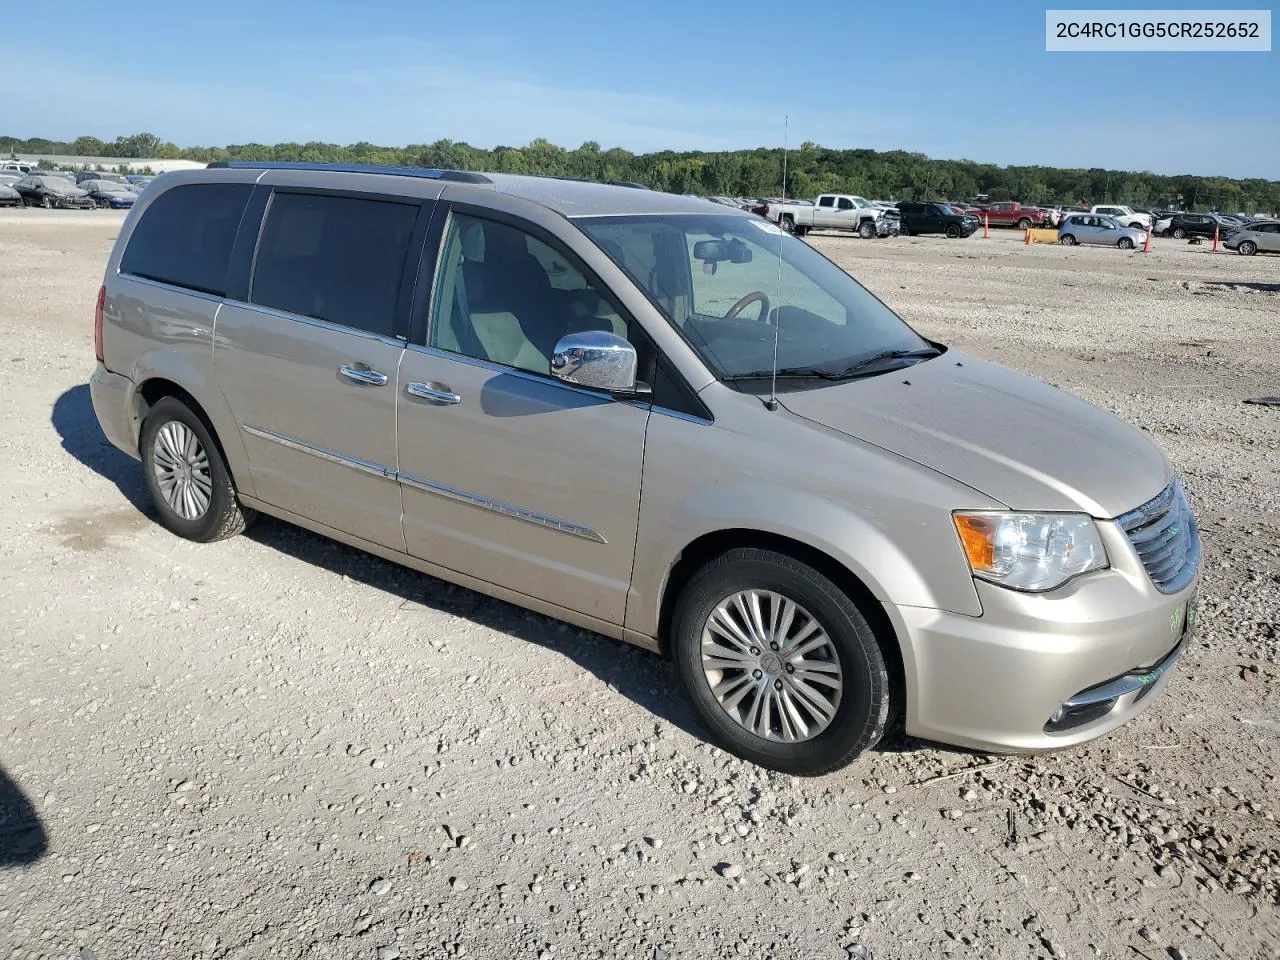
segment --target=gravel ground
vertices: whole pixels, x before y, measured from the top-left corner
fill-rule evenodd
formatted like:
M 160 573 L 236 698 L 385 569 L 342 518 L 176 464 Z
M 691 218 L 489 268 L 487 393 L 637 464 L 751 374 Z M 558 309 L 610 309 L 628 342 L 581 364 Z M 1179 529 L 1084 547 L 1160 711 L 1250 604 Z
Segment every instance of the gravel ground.
M 659 658 L 381 562 L 276 521 L 220 545 L 198 546 L 173 537 L 149 520 L 138 467 L 103 441 L 88 401 L 92 304 L 119 214 L 0 214 L 0 360 L 7 385 L 0 415 L 0 605 L 10 638 L 0 690 L 0 956 L 113 960 L 136 957 L 335 958 L 501 957 L 1082 958 L 1274 960 L 1280 953 L 1280 409 L 1241 404 L 1246 397 L 1280 393 L 1280 258 L 1244 258 L 1159 239 L 1150 254 L 1024 246 L 1010 233 L 987 240 L 812 238 L 924 333 L 1051 381 L 1148 429 L 1183 471 L 1201 518 L 1208 553 L 1200 632 L 1165 694 L 1135 723 L 1087 747 L 1036 758 L 996 758 L 941 749 L 897 736 L 840 774 L 804 781 L 762 772 L 706 745 Z

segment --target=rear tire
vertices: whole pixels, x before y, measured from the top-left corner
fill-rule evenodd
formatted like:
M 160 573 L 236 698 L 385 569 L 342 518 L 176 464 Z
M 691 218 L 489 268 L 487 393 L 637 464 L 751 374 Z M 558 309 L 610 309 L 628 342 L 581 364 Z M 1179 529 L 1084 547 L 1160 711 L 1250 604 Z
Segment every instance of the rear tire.
M 796 229 L 794 219 L 790 216 L 783 216 L 780 220 L 779 225 L 785 232 L 794 234 Z
M 1184 228 L 1179 227 L 1172 230 L 1172 238 L 1180 240 L 1186 238 L 1187 234 Z
M 173 533 L 196 542 L 212 542 L 242 533 L 257 516 L 256 512 L 240 507 L 235 486 L 217 443 L 201 417 L 176 397 L 164 397 L 151 408 L 142 424 L 139 445 L 146 483 L 161 523 Z
M 857 232 L 859 237 L 863 239 L 873 239 L 877 234 L 875 222 L 868 220 L 860 224 Z
M 793 775 L 818 775 L 842 768 L 881 739 L 890 713 L 890 684 L 885 660 L 877 639 L 857 605 L 825 575 L 785 554 L 754 548 L 737 548 L 722 554 L 693 575 L 679 596 L 672 620 L 671 651 L 685 691 L 714 742 L 745 760 Z M 737 608 L 733 598 L 755 596 L 759 611 L 758 630 L 741 613 L 752 609 L 750 601 Z M 714 614 L 718 623 L 739 627 L 737 641 L 710 623 Z M 775 655 L 766 644 L 775 636 L 780 648 Z M 803 699 L 817 693 L 821 702 Z M 789 603 L 795 617 L 785 615 Z
M 1064 234 L 1059 239 L 1060 245 L 1073 246 L 1077 244 L 1076 238 L 1070 234 Z
M 1258 248 L 1255 242 L 1248 240 L 1243 240 L 1238 245 L 1237 250 L 1240 255 L 1249 256 L 1256 254 Z

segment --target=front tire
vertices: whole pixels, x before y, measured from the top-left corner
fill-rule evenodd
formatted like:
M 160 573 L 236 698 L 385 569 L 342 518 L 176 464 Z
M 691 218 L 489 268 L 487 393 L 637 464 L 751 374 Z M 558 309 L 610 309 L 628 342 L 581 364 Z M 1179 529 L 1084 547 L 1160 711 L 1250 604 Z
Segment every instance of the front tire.
M 44 209 L 54 209 L 54 200 L 46 193 L 42 198 L 42 205 Z
M 678 599 L 672 622 L 671 649 L 684 689 L 715 743 L 740 757 L 764 767 L 796 775 L 820 775 L 843 767 L 877 742 L 883 734 L 890 711 L 889 677 L 883 653 L 871 628 L 856 604 L 824 574 L 784 554 L 754 548 L 738 548 L 726 552 L 693 575 Z
M 1255 242 L 1248 240 L 1244 240 L 1239 243 L 1237 250 L 1240 255 L 1249 256 L 1256 254 L 1258 248 Z
M 1032 222 L 1029 218 L 1024 217 L 1018 221 L 1017 225 L 1019 229 L 1024 230 L 1030 229 Z
M 956 239 L 960 237 L 961 233 L 959 226 L 955 224 L 950 224 L 946 227 L 945 234 L 948 239 Z
M 1130 250 L 1134 248 L 1134 244 L 1133 240 L 1127 237 L 1121 237 L 1117 242 L 1118 248 L 1124 250 Z
M 876 235 L 876 227 L 874 222 L 869 220 L 861 223 L 857 232 L 859 237 L 863 239 L 873 239 Z
M 175 397 L 164 397 L 151 408 L 142 424 L 139 445 L 146 483 L 161 523 L 173 533 L 195 542 L 210 542 L 227 538 L 243 532 L 256 516 L 256 512 L 240 507 L 235 486 L 220 450 L 202 419 L 187 405 Z

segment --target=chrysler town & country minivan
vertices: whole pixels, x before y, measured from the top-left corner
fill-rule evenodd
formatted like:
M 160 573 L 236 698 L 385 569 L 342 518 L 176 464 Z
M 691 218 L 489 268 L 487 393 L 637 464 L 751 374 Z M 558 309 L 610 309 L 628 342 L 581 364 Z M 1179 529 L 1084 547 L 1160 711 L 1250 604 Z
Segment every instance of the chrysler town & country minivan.
M 115 243 L 97 305 L 93 404 L 106 437 L 140 462 L 161 524 L 196 542 L 230 537 L 263 512 L 432 575 L 669 656 L 711 740 L 760 765 L 806 775 L 837 769 L 877 742 L 894 712 L 917 737 L 991 751 L 1036 751 L 1080 744 L 1134 717 L 1164 685 L 1191 632 L 1201 544 L 1187 499 L 1165 456 L 1135 427 L 1040 382 L 924 338 L 814 248 L 751 213 L 648 189 L 509 175 L 317 165 L 243 163 L 164 175 L 136 202 Z

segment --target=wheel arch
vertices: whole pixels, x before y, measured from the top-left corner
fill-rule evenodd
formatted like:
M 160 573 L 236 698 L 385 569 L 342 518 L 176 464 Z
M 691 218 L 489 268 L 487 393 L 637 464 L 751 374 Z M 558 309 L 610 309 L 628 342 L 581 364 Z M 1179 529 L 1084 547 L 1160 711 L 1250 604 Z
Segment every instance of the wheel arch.
M 687 544 L 672 562 L 663 585 L 660 605 L 658 639 L 660 654 L 670 657 L 669 643 L 670 627 L 677 600 L 691 577 L 709 561 L 731 549 L 748 547 L 773 550 L 810 566 L 835 583 L 855 604 L 880 642 L 890 677 L 891 702 L 895 711 L 904 709 L 906 697 L 905 669 L 901 637 L 877 596 L 862 578 L 842 562 L 816 547 L 782 534 L 752 528 L 736 527 L 705 533 Z

